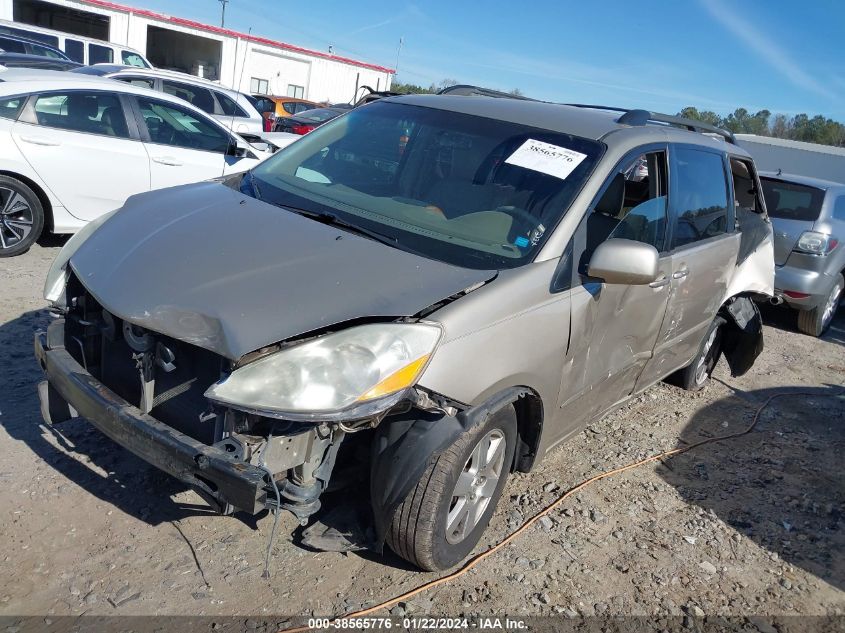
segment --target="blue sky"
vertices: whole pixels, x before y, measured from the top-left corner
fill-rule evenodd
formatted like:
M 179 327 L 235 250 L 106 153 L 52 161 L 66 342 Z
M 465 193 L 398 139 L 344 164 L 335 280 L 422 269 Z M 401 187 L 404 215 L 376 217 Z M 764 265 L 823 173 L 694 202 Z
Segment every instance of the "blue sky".
M 501 89 L 519 88 L 526 94 L 549 100 L 639 107 L 673 113 L 688 104 L 725 114 L 740 106 L 753 111 L 768 107 L 772 112 L 822 114 L 845 122 L 845 1 L 817 0 L 800 3 L 782 0 L 689 0 L 585 1 L 537 0 L 525 3 L 494 0 L 468 2 L 437 0 L 413 3 L 377 0 L 318 0 L 278 3 L 267 0 L 230 0 L 225 26 L 325 51 L 332 44 L 335 53 L 391 67 L 396 66 L 399 37 L 404 39 L 398 66 L 399 80 L 426 85 L 448 78 Z M 220 7 L 218 0 L 181 0 L 177 6 L 170 0 L 125 0 L 130 4 L 219 25 Z

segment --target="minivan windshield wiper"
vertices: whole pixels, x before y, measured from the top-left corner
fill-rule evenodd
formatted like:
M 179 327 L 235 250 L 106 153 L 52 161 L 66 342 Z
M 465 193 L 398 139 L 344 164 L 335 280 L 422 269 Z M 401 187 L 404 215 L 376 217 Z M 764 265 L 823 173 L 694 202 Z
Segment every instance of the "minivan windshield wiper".
M 397 238 L 353 224 L 334 214 L 327 212 L 317 212 L 301 208 L 291 206 L 287 204 L 279 203 L 278 206 L 327 225 L 334 226 L 355 234 L 360 235 L 381 243 L 395 248 L 399 248 Z

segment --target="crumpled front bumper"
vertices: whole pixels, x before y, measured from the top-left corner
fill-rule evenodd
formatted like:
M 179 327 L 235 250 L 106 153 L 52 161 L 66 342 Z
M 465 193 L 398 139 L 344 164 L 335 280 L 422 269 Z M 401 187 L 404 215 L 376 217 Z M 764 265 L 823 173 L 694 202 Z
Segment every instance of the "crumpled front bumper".
M 267 496 L 265 473 L 262 469 L 239 460 L 222 450 L 198 441 L 147 415 L 104 386 L 74 359 L 64 347 L 64 320 L 58 320 L 50 324 L 47 334 L 40 332 L 35 335 L 35 356 L 45 373 L 48 384 L 42 383 L 39 388 L 43 418 L 49 424 L 63 420 L 51 418 L 68 405 L 80 416 L 85 418 L 109 438 L 152 465 L 193 487 L 207 500 L 222 509 L 228 504 L 254 514 L 264 509 Z

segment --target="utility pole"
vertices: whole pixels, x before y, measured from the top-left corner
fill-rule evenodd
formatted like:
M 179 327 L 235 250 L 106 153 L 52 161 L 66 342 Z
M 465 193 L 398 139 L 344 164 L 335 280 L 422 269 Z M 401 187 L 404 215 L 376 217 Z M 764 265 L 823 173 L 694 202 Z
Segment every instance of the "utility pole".
M 222 6 L 221 24 L 221 28 L 225 28 L 225 17 L 226 7 L 228 3 L 231 0 L 219 0 Z
M 398 74 L 399 63 L 399 59 L 402 47 L 404 42 L 404 38 L 400 36 L 397 52 L 397 56 L 396 60 L 395 69 L 394 67 L 395 74 Z

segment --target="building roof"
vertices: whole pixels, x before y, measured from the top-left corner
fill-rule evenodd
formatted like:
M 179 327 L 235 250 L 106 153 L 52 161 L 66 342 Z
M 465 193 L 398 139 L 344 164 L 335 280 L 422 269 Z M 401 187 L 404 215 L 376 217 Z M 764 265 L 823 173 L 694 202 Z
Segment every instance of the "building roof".
M 184 27 L 191 28 L 233 38 L 237 38 L 254 43 L 347 64 L 391 74 L 396 74 L 394 69 L 324 52 L 314 50 L 290 44 L 283 42 L 202 23 L 187 19 L 164 14 L 149 10 L 136 8 L 104 0 L 78 0 L 82 3 L 105 9 L 130 13 Z
M 802 150 L 815 153 L 836 155 L 837 156 L 845 156 L 845 147 L 840 147 L 779 138 L 762 136 L 751 134 L 735 134 L 737 140 L 741 142 L 755 143 L 760 144 Z

